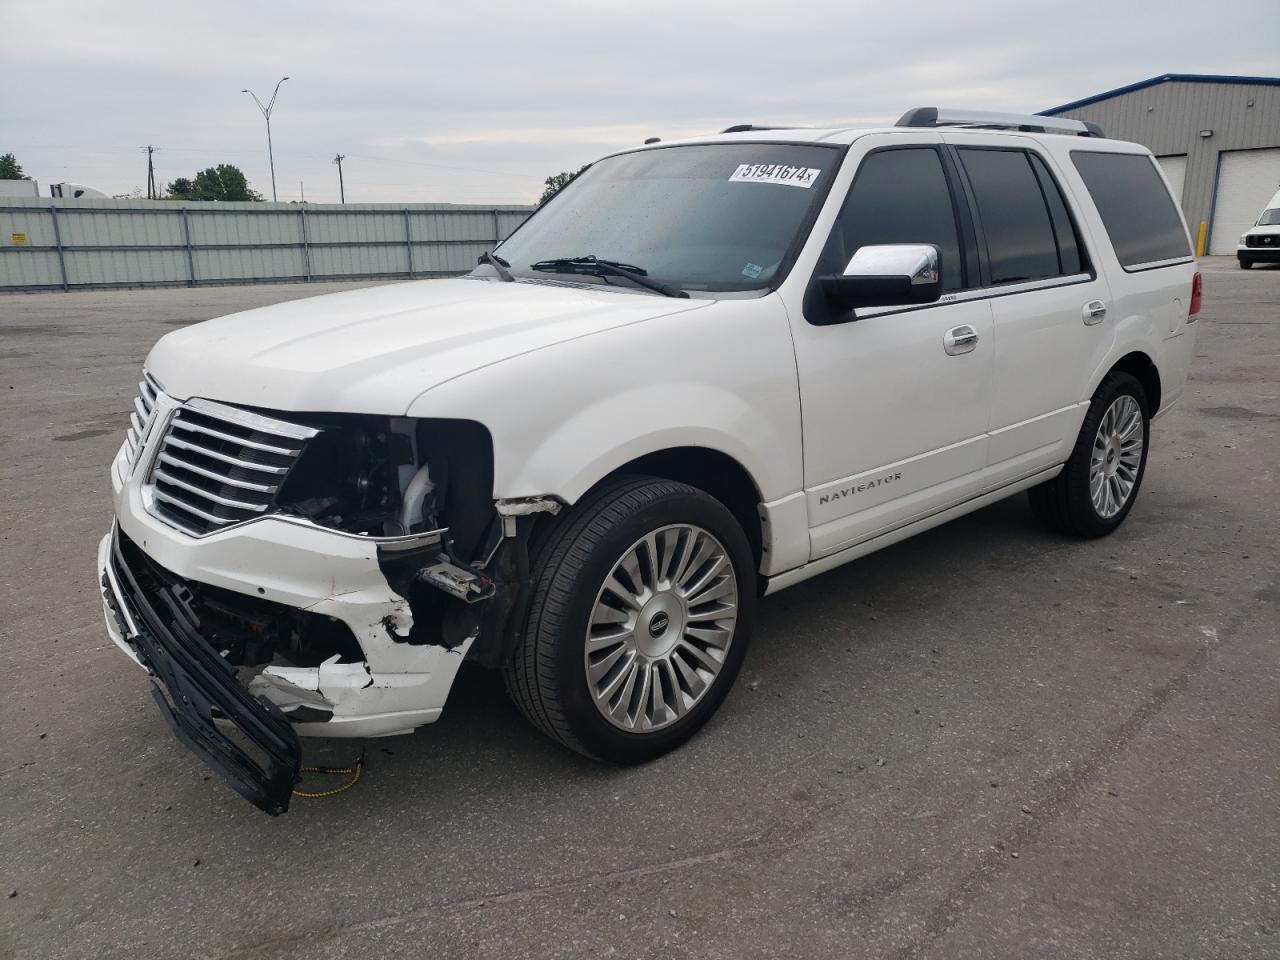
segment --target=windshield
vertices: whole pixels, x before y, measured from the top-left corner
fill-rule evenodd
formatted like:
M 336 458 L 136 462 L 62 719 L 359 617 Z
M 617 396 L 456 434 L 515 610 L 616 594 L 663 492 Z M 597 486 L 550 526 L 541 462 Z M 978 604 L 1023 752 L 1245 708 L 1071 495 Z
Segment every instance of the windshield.
M 1265 210 L 1259 219 L 1256 225 L 1280 225 L 1280 207 Z
M 825 146 L 737 143 L 658 148 L 610 157 L 596 163 L 538 211 L 495 251 L 517 276 L 547 276 L 556 272 L 547 261 L 590 256 L 642 269 L 648 277 L 686 291 L 738 291 L 764 289 L 781 279 L 801 241 L 810 212 L 825 192 L 840 155 L 838 149 Z M 600 281 L 631 288 L 630 280 L 608 275 Z M 575 273 L 575 279 L 596 282 Z

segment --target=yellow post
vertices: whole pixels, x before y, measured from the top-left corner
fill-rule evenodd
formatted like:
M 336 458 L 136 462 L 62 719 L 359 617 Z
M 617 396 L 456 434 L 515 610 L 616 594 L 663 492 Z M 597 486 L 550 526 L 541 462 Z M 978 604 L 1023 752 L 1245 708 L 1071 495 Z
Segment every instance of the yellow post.
M 1197 258 L 1205 255 L 1205 246 L 1207 230 L 1207 221 L 1201 220 L 1199 227 L 1196 254 Z

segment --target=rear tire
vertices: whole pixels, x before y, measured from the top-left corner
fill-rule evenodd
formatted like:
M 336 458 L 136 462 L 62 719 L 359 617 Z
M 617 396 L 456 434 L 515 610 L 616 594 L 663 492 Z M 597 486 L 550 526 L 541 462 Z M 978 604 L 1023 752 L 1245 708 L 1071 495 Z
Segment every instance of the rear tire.
M 1092 538 L 1110 534 L 1123 522 L 1136 500 L 1144 474 L 1149 446 L 1149 404 L 1141 383 L 1129 373 L 1114 371 L 1106 377 L 1095 392 L 1069 459 L 1059 476 L 1027 491 L 1034 511 L 1051 528 L 1077 537 Z
M 648 761 L 684 743 L 713 715 L 732 685 L 747 651 L 754 614 L 756 581 L 752 553 L 745 533 L 727 508 L 704 491 L 682 483 L 649 477 L 625 477 L 603 484 L 562 517 L 536 550 L 531 598 L 523 631 L 504 675 L 508 692 L 522 713 L 545 734 L 581 754 L 611 762 L 629 764 Z

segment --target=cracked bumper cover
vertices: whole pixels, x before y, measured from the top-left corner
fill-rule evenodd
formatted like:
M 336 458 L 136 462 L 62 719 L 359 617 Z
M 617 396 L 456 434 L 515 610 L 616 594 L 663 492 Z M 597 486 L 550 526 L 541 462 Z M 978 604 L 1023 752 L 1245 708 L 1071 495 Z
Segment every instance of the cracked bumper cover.
M 410 538 L 377 538 L 349 535 L 290 518 L 269 516 L 196 539 L 157 520 L 144 507 L 140 489 L 121 483 L 113 470 L 113 490 L 117 527 L 155 564 L 176 577 L 264 599 L 344 622 L 365 655 L 361 663 L 324 662 L 314 669 L 270 665 L 250 683 L 251 691 L 283 710 L 309 719 L 291 724 L 296 734 L 333 737 L 379 736 L 406 732 L 439 718 L 458 669 L 473 639 L 470 635 L 451 645 L 406 642 L 414 623 L 408 600 L 391 587 L 380 562 L 398 551 L 429 548 L 442 544 L 446 531 L 437 531 Z M 108 603 L 105 616 L 109 636 L 134 661 L 144 665 L 137 642 L 123 634 Z M 107 575 L 111 554 L 111 536 L 101 542 L 98 554 L 98 580 Z
M 414 621 L 407 601 L 390 587 L 379 563 L 380 552 L 437 547 L 443 532 L 393 542 L 348 536 L 282 518 L 266 518 L 198 540 L 172 529 L 145 513 L 130 513 L 127 491 L 118 491 L 117 522 L 99 545 L 97 561 L 107 632 L 115 644 L 154 678 L 153 695 L 176 735 L 243 796 L 270 814 L 286 811 L 300 763 L 298 736 L 359 737 L 404 733 L 439 718 L 472 636 L 451 647 L 407 642 Z M 336 655 L 315 667 L 267 666 L 244 685 L 236 670 L 200 632 L 199 617 L 183 602 L 183 581 L 194 581 L 340 620 L 350 629 L 366 659 L 342 663 Z

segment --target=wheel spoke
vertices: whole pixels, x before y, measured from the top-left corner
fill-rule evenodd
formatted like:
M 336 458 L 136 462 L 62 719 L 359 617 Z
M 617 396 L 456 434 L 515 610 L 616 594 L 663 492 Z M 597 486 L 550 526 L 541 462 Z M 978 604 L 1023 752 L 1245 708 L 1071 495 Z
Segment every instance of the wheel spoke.
M 637 678 L 642 671 L 639 665 L 634 659 L 623 672 L 625 679 L 616 695 L 611 699 L 612 707 L 610 713 L 614 718 L 622 721 L 633 727 L 635 718 L 631 710 Z
M 710 540 L 698 536 L 692 546 L 691 556 L 682 573 L 681 578 L 675 583 L 677 590 L 687 595 L 689 591 L 688 586 L 690 580 L 696 577 L 715 553 L 715 549 Z
M 651 715 L 649 700 L 652 678 L 652 664 L 644 663 L 637 666 L 638 683 L 638 692 L 634 692 L 630 700 L 634 705 L 634 709 L 629 711 L 633 724 L 640 725 L 648 720 Z
M 662 675 L 664 679 L 664 688 L 668 690 L 669 694 L 668 704 L 677 719 L 686 712 L 685 693 L 681 688 L 676 672 L 677 668 L 670 659 L 662 662 Z
M 640 600 L 632 590 L 617 577 L 616 569 L 606 581 L 602 592 L 606 592 L 621 601 L 634 611 L 638 613 L 642 605 Z M 601 606 L 597 602 L 597 607 Z
M 598 604 L 593 611 L 591 621 L 592 625 L 599 625 L 624 624 L 630 621 L 631 616 L 628 612 L 606 604 Z
M 710 585 L 715 579 L 729 564 L 728 557 L 722 555 L 712 560 L 709 564 L 704 564 L 701 572 L 696 574 L 680 588 L 680 592 L 687 601 L 691 601 Z
M 706 652 L 694 644 L 686 640 L 679 643 L 677 650 L 689 656 L 696 668 L 704 669 L 714 676 L 719 671 L 720 663 Z
M 591 680 L 597 683 L 605 678 L 629 652 L 626 644 L 619 644 L 616 648 L 591 664 L 588 668 L 588 675 Z
M 696 537 L 691 531 L 680 529 L 676 535 L 676 546 L 674 552 L 670 580 L 673 585 L 680 584 L 687 572 L 688 567 L 693 557 Z
M 597 688 L 596 699 L 598 703 L 605 704 L 612 702 L 619 689 L 634 679 L 637 655 L 631 654 L 627 660 L 607 681 L 602 687 Z
M 661 578 L 660 552 L 656 532 L 649 534 L 645 539 L 643 548 L 640 552 L 643 556 L 642 571 L 645 577 L 645 586 L 652 591 L 658 591 Z
M 704 621 L 717 621 L 736 616 L 736 603 L 720 600 L 708 608 L 704 602 L 700 602 L 698 609 L 691 609 L 687 618 L 688 623 L 692 624 Z
M 717 579 L 703 586 L 700 592 L 688 596 L 687 601 L 691 607 L 699 607 L 708 603 L 732 596 L 736 597 L 736 583 L 732 577 L 723 573 L 723 566 L 715 575 Z M 727 559 L 721 562 L 727 565 Z
M 678 698 L 683 702 L 685 694 L 684 687 L 688 691 L 687 695 L 696 703 L 707 684 L 700 674 L 675 651 L 672 656 L 670 661 L 684 684 L 678 686 Z
M 631 594 L 633 600 L 641 601 L 647 593 L 646 586 L 639 559 L 639 545 L 631 549 L 618 565 L 613 574 L 614 578 L 625 584 L 626 580 L 622 580 L 618 576 L 620 571 L 633 587 Z

